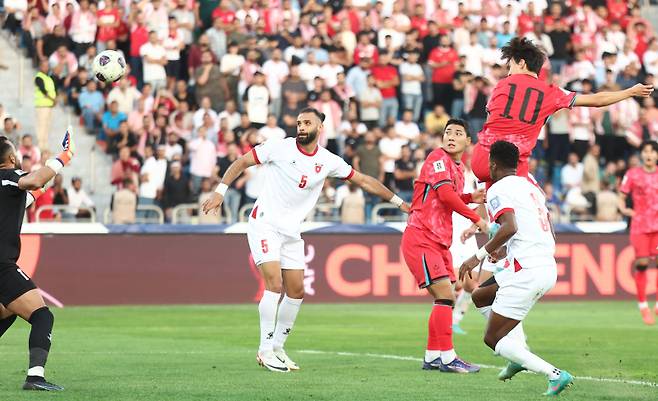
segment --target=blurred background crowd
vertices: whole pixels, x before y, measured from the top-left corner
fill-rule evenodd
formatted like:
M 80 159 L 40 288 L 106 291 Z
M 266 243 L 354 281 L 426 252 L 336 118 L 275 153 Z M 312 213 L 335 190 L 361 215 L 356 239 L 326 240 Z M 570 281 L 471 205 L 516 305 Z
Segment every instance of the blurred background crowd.
M 197 0 L 107 1 L 71 0 L 4 0 L 4 30 L 25 52 L 38 70 L 35 81 L 36 132 L 25 132 L 9 110 L 0 109 L 3 133 L 18 145 L 25 171 L 39 166 L 48 156 L 48 129 L 54 104 L 66 104 L 114 162 L 107 181 L 117 188 L 112 200 L 113 223 L 129 223 L 149 216 L 150 210 L 134 211 L 136 205 L 160 206 L 169 222 L 176 206 L 203 202 L 231 163 L 262 141 L 296 135 L 296 116 L 303 107 L 313 106 L 327 115 L 320 143 L 364 173 L 376 177 L 410 201 L 415 177 L 427 153 L 441 144 L 440 133 L 451 116 L 468 121 L 473 143 L 487 118 L 486 105 L 494 85 L 508 74 L 499 49 L 514 36 L 525 36 L 542 45 L 549 57 L 539 78 L 580 94 L 628 88 L 639 82 L 654 83 L 658 72 L 658 41 L 651 23 L 642 16 L 640 2 L 619 0 L 563 1 L 531 0 L 330 0 Z M 562 110 L 550 119 L 540 137 L 531 160 L 531 171 L 544 188 L 556 221 L 619 221 L 616 191 L 625 170 L 638 164 L 637 147 L 644 139 L 658 139 L 658 114 L 655 97 L 639 101 L 631 99 L 607 108 Z M 347 223 L 370 223 L 372 210 L 380 202 L 348 184 L 328 181 L 315 215 Z M 44 212 L 41 218 L 87 217 L 94 204 L 79 176 L 66 183 L 60 177 L 37 204 L 72 205 L 66 213 Z M 226 197 L 226 221 L 235 222 L 261 189 L 262 167 L 254 166 L 231 186 Z M 97 82 L 90 71 L 95 54 L 107 48 L 122 52 L 130 67 L 127 76 L 111 86 Z M 200 222 L 217 222 L 218 216 L 198 216 Z

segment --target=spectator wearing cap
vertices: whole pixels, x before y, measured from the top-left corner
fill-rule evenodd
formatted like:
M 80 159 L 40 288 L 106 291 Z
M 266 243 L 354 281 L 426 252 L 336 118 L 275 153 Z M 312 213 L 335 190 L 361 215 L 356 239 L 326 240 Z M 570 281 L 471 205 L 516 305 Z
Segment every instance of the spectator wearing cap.
M 140 54 L 143 59 L 143 81 L 150 84 L 155 92 L 162 88 L 166 88 L 166 83 L 167 77 L 165 67 L 168 63 L 166 49 L 163 47 L 156 31 L 151 30 L 149 33 L 149 41 L 140 47 Z
M 397 88 L 400 83 L 398 72 L 396 68 L 390 65 L 390 54 L 382 53 L 380 56 L 378 65 L 374 66 L 371 72 L 376 81 L 377 86 L 381 92 L 381 101 L 379 119 L 379 125 L 383 126 L 389 123 L 393 123 L 397 120 L 398 110 Z
M 205 32 L 209 40 L 209 47 L 216 59 L 219 60 L 226 54 L 227 50 L 227 36 L 223 24 L 222 20 L 219 18 L 214 19 L 212 27 Z
M 401 90 L 404 108 L 412 110 L 414 121 L 418 121 L 421 116 L 423 102 L 422 89 L 422 84 L 425 80 L 425 76 L 422 68 L 418 62 L 419 53 L 415 52 L 409 52 L 406 57 L 406 61 L 400 65 L 399 70 L 402 79 Z
M 207 50 L 202 53 L 202 64 L 195 70 L 194 75 L 196 83 L 195 94 L 199 103 L 204 98 L 209 98 L 211 102 L 211 107 L 216 111 L 224 110 L 226 101 L 230 98 L 229 89 L 225 79 L 219 67 L 213 61 L 211 51 Z

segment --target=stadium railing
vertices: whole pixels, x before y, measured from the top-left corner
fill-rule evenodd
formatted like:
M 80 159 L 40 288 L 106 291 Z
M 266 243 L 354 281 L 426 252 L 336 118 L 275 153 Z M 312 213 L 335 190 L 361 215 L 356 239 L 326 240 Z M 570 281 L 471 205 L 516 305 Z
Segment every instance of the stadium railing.
M 136 210 L 137 212 L 136 217 L 135 224 L 164 224 L 165 219 L 163 210 L 159 207 L 155 205 L 138 205 Z M 112 211 L 110 208 L 106 208 L 103 215 L 103 220 L 104 224 L 113 224 L 112 217 Z M 148 217 L 153 215 L 155 217 Z
M 224 223 L 229 224 L 232 220 L 232 216 L 231 212 L 227 207 L 225 203 L 223 206 L 223 211 L 222 215 L 214 217 L 218 217 L 217 221 L 211 221 L 203 222 L 201 218 L 199 218 L 200 210 L 200 205 L 197 203 L 190 203 L 186 204 L 181 204 L 173 208 L 171 214 L 171 224 L 219 224 Z M 189 212 L 184 214 L 181 212 Z
M 402 213 L 397 206 L 387 203 L 379 203 L 373 207 L 371 214 L 371 220 L 372 224 L 379 224 L 387 222 L 405 222 L 407 218 L 406 214 Z M 391 213 L 389 214 L 380 215 L 380 211 L 391 211 Z
M 61 221 L 64 222 L 85 222 L 96 223 L 97 219 L 96 213 L 95 209 L 91 208 L 85 206 L 75 207 L 68 205 L 43 205 L 38 208 L 35 213 L 35 221 L 38 223 L 45 221 L 40 217 L 44 211 L 63 212 L 70 212 L 63 215 Z M 75 217 L 75 216 L 79 210 L 88 211 L 91 217 L 79 218 Z M 48 221 L 53 221 L 49 219 Z

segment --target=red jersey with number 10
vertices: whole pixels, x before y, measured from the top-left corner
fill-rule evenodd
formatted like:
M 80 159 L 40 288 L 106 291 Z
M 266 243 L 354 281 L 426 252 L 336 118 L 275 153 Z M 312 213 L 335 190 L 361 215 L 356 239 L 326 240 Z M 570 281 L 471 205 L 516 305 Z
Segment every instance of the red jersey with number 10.
M 502 80 L 497 84 L 487 105 L 488 118 L 482 130 L 478 135 L 478 143 L 489 149 L 492 144 L 499 140 L 504 140 L 515 144 L 518 148 L 522 159 L 529 156 L 536 144 L 541 129 L 552 114 L 561 109 L 573 107 L 576 94 L 547 83 L 527 74 L 513 74 Z

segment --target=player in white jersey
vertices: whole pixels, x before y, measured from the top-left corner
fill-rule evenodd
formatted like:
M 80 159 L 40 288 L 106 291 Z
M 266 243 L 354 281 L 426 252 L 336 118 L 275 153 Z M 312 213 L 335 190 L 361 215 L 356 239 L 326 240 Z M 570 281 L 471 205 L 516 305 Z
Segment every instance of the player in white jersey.
M 505 267 L 472 293 L 473 303 L 489 318 L 484 340 L 485 344 L 510 362 L 498 377 L 502 380 L 508 379 L 524 369 L 547 375 L 549 382 L 545 395 L 557 395 L 573 382 L 573 378 L 568 372 L 559 370 L 530 351 L 520 330 L 520 324 L 535 303 L 556 284 L 557 269 L 554 257 L 555 241 L 543 192 L 526 178 L 516 176 L 519 151 L 514 144 L 504 141 L 497 141 L 491 147 L 489 163 L 491 176 L 494 182 L 487 194 L 487 208 L 492 220 L 501 225 L 495 235 L 469 259 L 463 263 L 460 269 L 460 278 L 471 275 L 471 271 L 487 256 L 494 253 L 494 258 L 505 258 Z M 504 253 L 498 250 L 506 244 Z
M 374 178 L 357 172 L 341 158 L 318 145 L 319 134 L 323 127 L 324 114 L 313 108 L 308 108 L 301 111 L 297 119 L 297 138 L 271 139 L 259 145 L 230 165 L 213 195 L 202 205 L 204 213 L 217 210 L 223 201 L 227 188 L 246 168 L 258 164 L 265 165 L 264 185 L 250 215 L 247 233 L 249 246 L 254 260 L 264 278 L 265 290 L 259 305 L 260 325 L 260 344 L 257 356 L 257 362 L 271 371 L 284 372 L 300 369 L 285 353 L 283 346 L 292 328 L 304 296 L 304 242 L 300 236 L 301 223 L 314 207 L 319 197 L 326 177 L 332 177 L 350 181 L 364 190 L 396 205 L 405 212 L 409 212 L 409 205 Z M 285 295 L 280 303 L 282 289 L 285 289 Z

